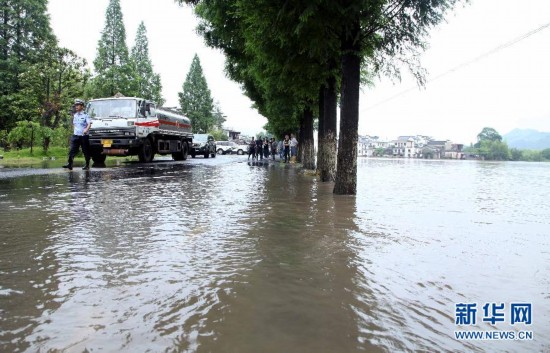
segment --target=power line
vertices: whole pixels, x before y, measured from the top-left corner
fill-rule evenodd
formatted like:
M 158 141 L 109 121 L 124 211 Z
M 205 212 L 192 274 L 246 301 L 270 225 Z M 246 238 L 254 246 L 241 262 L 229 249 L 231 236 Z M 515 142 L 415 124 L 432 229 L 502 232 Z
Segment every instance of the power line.
M 550 27 L 550 22 L 545 24 L 518 37 L 494 48 L 491 50 L 458 65 L 426 81 L 426 84 L 437 80 L 461 69 L 483 59 L 488 56 L 492 55 L 502 50 L 512 46 L 541 31 L 549 27 Z M 366 111 L 371 110 L 377 107 L 395 99 L 411 91 L 416 89 L 418 87 L 411 87 L 398 93 L 371 106 L 364 109 L 361 111 Z

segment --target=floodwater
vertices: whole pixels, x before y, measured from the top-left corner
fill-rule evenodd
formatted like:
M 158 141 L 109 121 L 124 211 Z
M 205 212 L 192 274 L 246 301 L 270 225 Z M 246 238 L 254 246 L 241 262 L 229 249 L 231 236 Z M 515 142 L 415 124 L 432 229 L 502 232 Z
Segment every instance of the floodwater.
M 550 163 L 493 163 L 470 161 L 438 161 L 359 159 L 358 196 L 333 196 L 331 184 L 322 184 L 290 165 L 267 163 L 248 164 L 245 157 L 221 156 L 215 159 L 113 166 L 102 169 L 68 172 L 58 169 L 0 170 L 0 352 L 513 352 L 550 352 Z M 459 330 L 533 332 L 533 340 L 458 341 L 453 333 Z M 470 326 L 455 325 L 456 303 L 477 303 L 477 324 Z M 508 309 L 511 303 L 532 303 L 532 324 L 511 324 Z M 482 321 L 484 303 L 506 304 L 505 321 L 492 324 Z

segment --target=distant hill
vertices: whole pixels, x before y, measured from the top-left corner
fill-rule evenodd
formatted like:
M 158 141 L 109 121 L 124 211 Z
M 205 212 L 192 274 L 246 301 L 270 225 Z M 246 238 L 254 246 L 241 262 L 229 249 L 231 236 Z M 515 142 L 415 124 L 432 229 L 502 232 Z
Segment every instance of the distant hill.
M 550 132 L 543 132 L 532 129 L 515 129 L 502 136 L 507 143 L 510 148 L 526 149 L 537 150 L 542 150 L 550 147 Z

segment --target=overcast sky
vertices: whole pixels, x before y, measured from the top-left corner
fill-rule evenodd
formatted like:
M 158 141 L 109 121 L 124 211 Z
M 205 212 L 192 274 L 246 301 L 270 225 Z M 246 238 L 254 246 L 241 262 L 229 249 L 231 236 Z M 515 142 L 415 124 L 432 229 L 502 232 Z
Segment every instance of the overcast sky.
M 427 84 L 425 88 L 419 89 L 410 75 L 404 75 L 402 82 L 393 84 L 388 78 L 381 78 L 373 88 L 363 88 L 360 105 L 360 134 L 369 134 L 391 139 L 399 135 L 426 134 L 438 139 L 450 139 L 456 142 L 470 143 L 484 126 L 489 126 L 504 134 L 515 128 L 532 128 L 550 132 L 550 26 L 511 46 L 461 68 Z M 128 46 L 132 47 L 139 22 L 143 20 L 147 28 L 150 54 L 156 72 L 160 73 L 167 106 L 177 106 L 178 96 L 195 52 L 199 55 L 207 81 L 213 96 L 227 116 L 226 126 L 250 134 L 259 132 L 267 120 L 251 108 L 252 102 L 241 93 L 240 86 L 226 78 L 224 71 L 224 58 L 221 52 L 206 47 L 195 31 L 198 22 L 190 8 L 177 6 L 173 0 L 121 0 Z M 469 4 L 458 8 L 430 35 L 430 49 L 423 55 L 422 63 L 429 73 L 428 80 L 470 61 L 543 25 L 550 23 L 550 1 L 546 0 L 471 0 Z M 108 0 L 48 0 L 52 27 L 61 44 L 87 59 L 91 68 L 104 22 Z

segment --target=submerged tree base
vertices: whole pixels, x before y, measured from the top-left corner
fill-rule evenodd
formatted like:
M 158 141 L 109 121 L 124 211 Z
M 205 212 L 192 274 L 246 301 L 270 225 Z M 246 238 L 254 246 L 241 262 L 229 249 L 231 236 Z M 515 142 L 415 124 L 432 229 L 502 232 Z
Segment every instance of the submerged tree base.
M 336 171 L 336 162 L 337 144 L 336 139 L 334 133 L 330 133 L 324 138 L 320 139 L 319 143 L 318 158 L 318 170 L 320 177 L 320 182 L 331 182 L 335 181 Z

